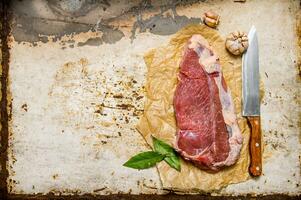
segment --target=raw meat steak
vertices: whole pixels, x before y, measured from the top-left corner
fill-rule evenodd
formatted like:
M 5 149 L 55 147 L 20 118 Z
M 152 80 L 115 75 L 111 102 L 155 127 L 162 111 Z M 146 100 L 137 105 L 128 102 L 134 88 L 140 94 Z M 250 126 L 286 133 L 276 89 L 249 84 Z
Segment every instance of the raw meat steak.
M 177 127 L 177 139 L 175 147 L 185 159 L 190 160 L 199 167 L 211 171 L 219 171 L 222 167 L 231 165 L 235 163 L 239 156 L 243 140 L 240 130 L 238 126 L 231 94 L 223 77 L 220 64 L 219 59 L 206 40 L 200 35 L 193 35 L 186 46 L 180 67 L 179 77 L 178 75 L 179 82 L 175 92 L 174 103 L 174 107 L 176 115 Z

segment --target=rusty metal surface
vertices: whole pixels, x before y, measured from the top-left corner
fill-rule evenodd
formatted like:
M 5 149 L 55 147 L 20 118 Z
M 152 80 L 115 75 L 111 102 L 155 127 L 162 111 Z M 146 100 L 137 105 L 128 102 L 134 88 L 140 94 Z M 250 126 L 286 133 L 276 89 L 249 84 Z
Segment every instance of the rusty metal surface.
M 0 199 L 7 194 L 8 188 L 7 190 L 7 185 L 6 180 L 8 177 L 8 172 L 6 164 L 8 159 L 7 152 L 6 152 L 8 145 L 8 123 L 9 113 L 8 111 L 9 103 L 7 99 L 7 84 L 8 78 L 9 58 L 10 54 L 9 53 L 9 49 L 8 42 L 9 44 L 8 36 L 10 32 L 10 25 L 9 27 L 10 17 L 8 3 L 7 1 L 2 1 L 0 4 L 0 31 L 1 29 L 0 36 L 0 42 L 1 50 L 0 48 L 1 59 L 0 57 L 1 63 L 0 62 L 1 71 L 0 69 L 1 78 L 0 87 L 1 85 L 0 98 L 1 98 L 0 105 L 1 114 L 0 117 L 1 122 L 0 129 L 1 129 L 0 136 Z
M 79 195 L 90 194 L 94 195 L 111 194 L 162 194 L 170 192 L 162 189 L 156 169 L 138 171 L 124 168 L 120 165 L 132 155 L 149 148 L 134 127 L 143 109 L 144 95 L 144 85 L 146 69 L 143 59 L 143 52 L 168 42 L 171 35 L 189 23 L 199 23 L 201 14 L 208 9 L 213 9 L 221 14 L 223 20 L 218 30 L 224 35 L 236 29 L 247 30 L 254 23 L 259 31 L 261 76 L 265 86 L 265 95 L 262 107 L 264 139 L 264 175 L 259 179 L 253 179 L 241 184 L 231 185 L 213 195 L 240 195 L 251 194 L 255 195 L 280 193 L 294 195 L 300 194 L 300 144 L 299 140 L 300 128 L 298 124 L 300 109 L 300 82 L 295 66 L 298 62 L 297 54 L 298 50 L 295 26 L 297 22 L 295 16 L 299 9 L 299 1 L 249 1 L 245 4 L 220 1 L 61 1 L 44 1 L 11 1 L 11 10 L 13 17 L 10 55 L 8 88 L 12 98 L 9 102 L 1 101 L 2 109 L 12 102 L 12 116 L 9 122 L 9 143 L 7 168 L 9 173 L 8 190 L 9 195 L 59 194 L 64 195 L 72 194 Z M 2 69 L 8 69 L 8 57 L 3 56 Z M 7 121 L 5 117 L 6 110 L 1 109 L 2 127 Z M 6 90 L 6 80 L 2 77 L 2 88 Z M 284 23 L 286 28 L 286 33 L 281 32 Z M 5 136 L 5 128 L 0 133 Z
M 56 196 L 51 194 L 46 196 L 44 195 L 13 195 L 8 198 L 9 199 L 37 199 L 42 200 L 47 199 L 47 200 L 51 199 L 55 200 L 60 199 L 72 199 L 76 200 L 81 199 L 87 199 L 110 200 L 146 200 L 144 199 L 151 200 L 167 200 L 165 199 L 172 200 L 225 200 L 223 199 L 230 200 L 252 200 L 256 199 L 263 200 L 290 200 L 297 199 L 300 197 L 296 196 L 292 196 L 277 194 L 279 195 L 257 196 L 256 198 L 248 195 L 246 196 L 225 196 L 221 197 L 219 196 L 199 195 L 178 195 L 174 194 L 160 195 L 106 195 L 100 196 L 86 195 L 78 196 L 74 195 L 70 196 Z

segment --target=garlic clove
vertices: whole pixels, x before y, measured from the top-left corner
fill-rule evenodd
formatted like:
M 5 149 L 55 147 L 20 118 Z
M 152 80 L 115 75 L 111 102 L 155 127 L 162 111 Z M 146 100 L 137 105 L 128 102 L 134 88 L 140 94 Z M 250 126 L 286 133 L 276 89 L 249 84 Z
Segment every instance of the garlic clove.
M 244 46 L 240 45 L 239 50 L 240 53 L 243 53 L 245 50 Z
M 236 31 L 231 33 L 226 37 L 226 41 L 225 45 L 228 51 L 234 55 L 241 55 L 248 47 L 248 41 L 247 34 L 244 32 L 240 31 Z
M 217 19 L 219 17 L 216 13 L 212 11 L 209 11 L 205 13 L 205 16 L 213 19 Z
M 219 23 L 220 17 L 219 15 L 212 11 L 207 11 L 209 12 L 204 13 L 203 18 L 204 25 L 205 24 L 208 26 L 212 28 L 216 28 Z
M 242 41 L 248 41 L 248 40 L 247 36 L 243 35 L 245 36 L 242 36 Z
M 216 19 L 207 18 L 205 22 L 206 24 L 210 26 L 214 26 L 218 24 L 218 21 L 214 20 Z
M 239 36 L 239 32 L 237 31 L 236 30 L 233 34 L 235 38 L 238 38 Z
M 248 48 L 248 41 L 243 41 L 242 44 L 245 48 Z

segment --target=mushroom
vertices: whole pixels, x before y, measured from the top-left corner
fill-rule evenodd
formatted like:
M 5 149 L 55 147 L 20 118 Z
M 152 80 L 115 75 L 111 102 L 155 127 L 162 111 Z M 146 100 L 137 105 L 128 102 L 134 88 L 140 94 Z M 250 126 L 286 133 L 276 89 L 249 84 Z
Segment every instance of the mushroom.
M 203 18 L 203 22 L 208 26 L 212 28 L 216 28 L 219 23 L 220 16 L 214 12 L 212 11 L 207 11 L 209 12 L 205 12 Z
M 235 55 L 241 55 L 248 47 L 248 38 L 246 33 L 241 31 L 236 31 L 234 32 L 229 34 L 226 39 L 226 43 L 225 44 L 228 51 Z

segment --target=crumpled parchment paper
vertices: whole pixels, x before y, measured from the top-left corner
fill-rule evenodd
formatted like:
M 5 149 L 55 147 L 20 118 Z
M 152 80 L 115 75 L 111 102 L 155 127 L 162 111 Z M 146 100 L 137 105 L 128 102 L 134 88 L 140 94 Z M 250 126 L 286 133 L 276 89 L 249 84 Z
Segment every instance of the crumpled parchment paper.
M 246 120 L 241 115 L 241 57 L 235 57 L 229 54 L 225 48 L 225 42 L 217 31 L 203 25 L 191 25 L 184 28 L 174 35 L 167 45 L 152 50 L 145 54 L 144 59 L 148 69 L 146 85 L 146 99 L 144 113 L 141 117 L 137 129 L 152 147 L 152 140 L 150 136 L 152 135 L 172 145 L 175 143 L 176 135 L 176 124 L 175 115 L 173 107 L 173 98 L 177 83 L 177 77 L 182 54 L 183 48 L 189 39 L 193 34 L 200 34 L 207 39 L 209 43 L 215 50 L 220 58 L 223 74 L 231 91 L 234 102 L 239 125 L 243 135 L 244 141 L 239 160 L 234 166 L 224 169 L 217 173 L 209 173 L 196 167 L 187 161 L 181 160 L 181 172 L 176 171 L 164 162 L 160 162 L 157 166 L 160 177 L 164 188 L 170 189 L 181 192 L 207 192 L 220 189 L 230 184 L 246 181 L 249 177 L 248 171 L 249 161 L 249 156 L 248 147 L 250 131 Z

